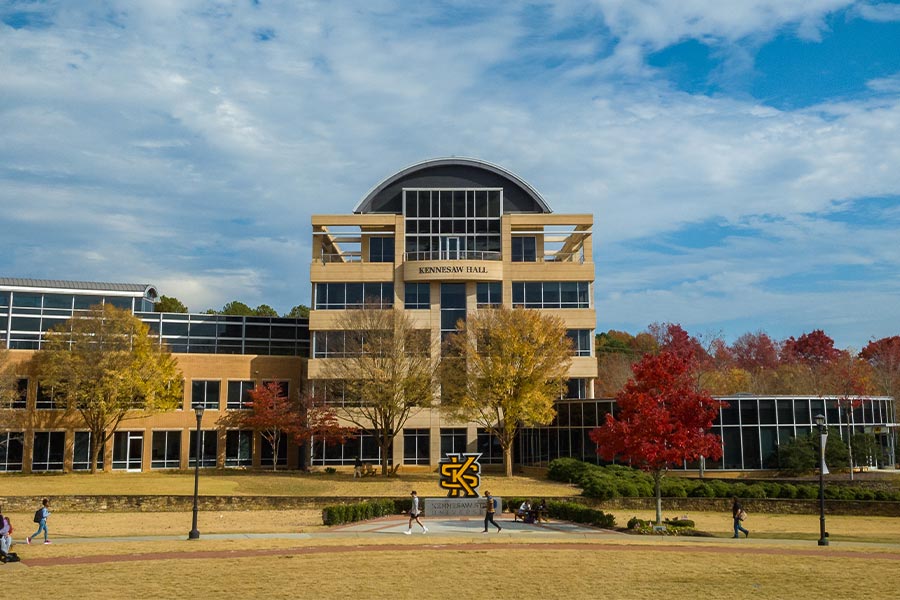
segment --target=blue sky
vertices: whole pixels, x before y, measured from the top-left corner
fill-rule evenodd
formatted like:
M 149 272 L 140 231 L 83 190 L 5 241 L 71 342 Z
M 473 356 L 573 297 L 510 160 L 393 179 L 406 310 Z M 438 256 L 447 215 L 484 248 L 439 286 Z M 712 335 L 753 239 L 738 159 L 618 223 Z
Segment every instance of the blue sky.
M 374 184 L 411 163 L 440 156 L 472 156 L 507 167 L 537 188 L 556 212 L 592 212 L 595 216 L 597 330 L 620 329 L 636 333 L 655 321 L 678 322 L 695 334 L 722 334 L 730 341 L 751 330 L 782 338 L 822 328 L 842 347 L 859 348 L 870 340 L 900 333 L 900 3 L 815 0 L 480 2 L 288 2 L 246 1 L 64 2 L 0 1 L 0 272 L 3 276 L 154 283 L 198 312 L 237 299 L 253 305 L 265 302 L 283 312 L 309 302 L 310 215 L 349 212 Z

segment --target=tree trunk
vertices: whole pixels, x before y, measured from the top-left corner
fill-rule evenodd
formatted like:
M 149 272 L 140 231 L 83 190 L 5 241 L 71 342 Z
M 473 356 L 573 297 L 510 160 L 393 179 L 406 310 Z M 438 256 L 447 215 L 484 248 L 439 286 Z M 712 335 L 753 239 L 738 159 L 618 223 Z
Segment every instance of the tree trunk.
M 386 477 L 389 473 L 389 454 L 392 438 L 387 435 L 386 430 L 383 430 L 379 437 L 380 441 L 379 445 L 381 453 L 381 464 L 382 476 Z
M 656 506 L 656 524 L 661 525 L 662 518 L 661 513 L 661 486 L 660 484 L 662 475 L 662 471 L 656 470 L 653 474 L 655 488 Z
M 98 454 L 102 445 L 98 444 L 92 431 L 90 439 L 89 448 L 91 459 L 91 474 L 96 474 L 97 470 Z
M 512 452 L 512 442 L 503 447 L 504 455 L 504 469 L 506 477 L 512 477 L 513 473 Z

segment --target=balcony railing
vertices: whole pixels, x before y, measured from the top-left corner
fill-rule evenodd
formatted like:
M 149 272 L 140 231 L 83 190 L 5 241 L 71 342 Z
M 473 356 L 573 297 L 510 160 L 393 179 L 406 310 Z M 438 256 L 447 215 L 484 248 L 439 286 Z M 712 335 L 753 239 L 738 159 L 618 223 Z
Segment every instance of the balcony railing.
M 439 251 L 428 251 L 408 252 L 404 254 L 405 261 L 428 261 L 451 260 L 499 261 L 502 259 L 500 251 Z

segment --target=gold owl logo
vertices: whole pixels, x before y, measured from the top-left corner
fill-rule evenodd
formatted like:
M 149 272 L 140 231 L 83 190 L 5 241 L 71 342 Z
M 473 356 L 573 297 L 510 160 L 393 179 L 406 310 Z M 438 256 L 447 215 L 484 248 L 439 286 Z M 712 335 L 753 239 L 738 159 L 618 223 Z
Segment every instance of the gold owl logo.
M 448 490 L 448 497 L 479 497 L 478 490 L 480 483 L 480 465 L 478 461 L 482 453 L 448 453 L 445 459 L 440 462 L 440 480 L 439 484 L 442 489 Z

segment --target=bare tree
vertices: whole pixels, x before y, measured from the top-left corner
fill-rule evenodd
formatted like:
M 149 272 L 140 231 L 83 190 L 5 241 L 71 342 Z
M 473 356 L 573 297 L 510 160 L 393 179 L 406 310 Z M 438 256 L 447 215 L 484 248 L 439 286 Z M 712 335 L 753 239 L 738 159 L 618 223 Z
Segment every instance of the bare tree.
M 434 403 L 436 362 L 431 356 L 430 330 L 416 329 L 408 315 L 401 310 L 372 308 L 364 308 L 345 313 L 337 322 L 337 330 L 329 333 L 335 337 L 336 357 L 323 360 L 320 385 L 328 383 L 342 387 L 345 407 L 342 416 L 361 429 L 370 432 L 375 438 L 381 451 L 382 475 L 388 475 L 391 448 L 394 440 L 412 415 Z

